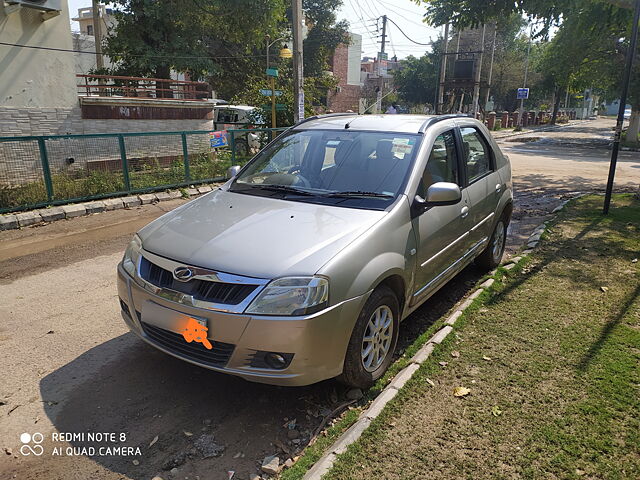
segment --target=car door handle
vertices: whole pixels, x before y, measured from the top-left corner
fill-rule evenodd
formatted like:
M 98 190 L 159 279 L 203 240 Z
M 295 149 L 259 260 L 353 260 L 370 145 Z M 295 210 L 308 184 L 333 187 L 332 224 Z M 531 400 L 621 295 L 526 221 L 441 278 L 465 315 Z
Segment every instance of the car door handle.
M 461 209 L 461 216 L 462 218 L 466 218 L 467 217 L 469 212 L 469 208 L 466 206 Z
M 495 188 L 496 192 L 496 193 L 500 193 L 502 188 L 501 184 L 497 184 Z

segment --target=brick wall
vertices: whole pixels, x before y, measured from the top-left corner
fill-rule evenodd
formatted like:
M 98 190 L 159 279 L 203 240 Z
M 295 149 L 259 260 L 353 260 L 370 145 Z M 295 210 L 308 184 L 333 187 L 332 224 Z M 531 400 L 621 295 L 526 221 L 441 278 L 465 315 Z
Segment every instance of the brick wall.
M 332 70 L 334 75 L 339 81 L 337 88 L 330 90 L 327 96 L 327 100 L 328 108 L 336 112 L 343 112 L 349 110 L 356 112 L 359 110 L 360 89 L 360 85 L 347 85 L 348 58 L 348 45 L 341 44 L 336 49 L 332 61 Z

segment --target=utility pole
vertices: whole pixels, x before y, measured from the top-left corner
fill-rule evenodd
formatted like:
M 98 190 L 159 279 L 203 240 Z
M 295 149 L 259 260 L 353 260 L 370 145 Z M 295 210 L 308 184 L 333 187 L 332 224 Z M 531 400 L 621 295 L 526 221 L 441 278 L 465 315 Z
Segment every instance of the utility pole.
M 444 101 L 445 80 L 446 76 L 447 57 L 449 30 L 449 23 L 446 22 L 444 31 L 443 50 L 441 56 L 441 62 L 439 78 L 439 89 L 437 102 L 435 107 L 436 111 L 435 114 L 441 114 L 443 109 Z
M 302 27 L 303 23 L 302 0 L 292 0 L 293 20 L 293 58 L 294 92 L 294 122 L 296 123 L 304 119 L 304 87 L 303 64 L 303 46 Z
M 614 136 L 609 173 L 606 189 L 603 214 L 607 215 L 609 211 L 616 168 L 623 123 L 628 90 L 633 65 L 634 57 L 636 56 L 638 39 L 638 31 L 640 20 L 640 0 L 636 0 L 635 10 L 632 28 L 632 33 L 629 50 L 627 52 L 626 64 L 617 120 Z
M 485 110 L 490 100 L 490 94 L 492 79 L 492 72 L 494 60 L 495 48 L 496 44 L 497 28 L 497 23 L 494 23 L 494 33 L 492 45 L 492 50 L 491 55 L 490 66 L 488 78 L 488 86 L 487 90 L 484 105 Z
M 378 55 L 378 89 L 377 93 L 375 113 L 381 113 L 384 81 L 382 75 L 382 62 L 384 55 L 385 51 L 386 39 L 386 32 L 387 16 L 383 14 L 382 19 L 382 32 L 381 49 Z
M 523 88 L 526 88 L 527 83 L 528 71 L 529 58 L 532 38 L 533 24 L 530 29 L 529 42 L 528 41 L 527 53 L 525 61 L 525 66 L 524 77 Z M 520 100 L 518 122 L 518 127 L 521 129 L 523 122 L 524 104 L 524 100 L 522 97 Z
M 484 43 L 486 27 L 486 24 L 483 24 L 481 37 L 479 59 L 475 74 L 474 83 L 474 89 L 472 103 L 472 113 L 474 118 L 476 119 L 479 108 L 480 87 L 480 83 L 482 66 L 484 47 Z
M 92 0 L 93 29 L 94 33 L 95 42 L 96 62 L 96 66 L 98 70 L 104 68 L 104 64 L 101 49 L 102 40 L 101 23 L 100 5 L 98 0 Z

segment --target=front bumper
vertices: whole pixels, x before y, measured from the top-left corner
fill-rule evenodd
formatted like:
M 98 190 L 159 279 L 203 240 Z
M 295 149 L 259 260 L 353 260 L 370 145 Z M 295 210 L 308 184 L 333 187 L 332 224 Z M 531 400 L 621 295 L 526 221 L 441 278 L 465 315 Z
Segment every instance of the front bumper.
M 236 375 L 251 381 L 278 385 L 295 386 L 307 385 L 339 375 L 342 371 L 345 354 L 354 325 L 368 294 L 353 298 L 311 315 L 292 317 L 265 316 L 215 311 L 174 302 L 151 293 L 133 280 L 119 264 L 118 269 L 118 292 L 122 305 L 122 316 L 129 328 L 146 342 L 168 354 L 197 365 L 217 371 Z M 207 320 L 208 327 L 208 338 L 214 348 L 207 352 L 197 344 L 189 344 L 179 335 L 188 317 Z M 256 353 L 262 351 L 294 354 L 287 368 L 280 370 L 253 366 Z

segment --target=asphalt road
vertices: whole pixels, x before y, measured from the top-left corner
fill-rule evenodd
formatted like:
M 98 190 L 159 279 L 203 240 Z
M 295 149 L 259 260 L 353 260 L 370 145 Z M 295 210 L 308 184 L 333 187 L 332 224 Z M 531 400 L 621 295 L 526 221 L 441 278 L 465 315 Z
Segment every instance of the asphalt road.
M 245 480 L 265 455 L 279 453 L 282 460 L 296 455 L 325 416 L 344 400 L 345 389 L 332 380 L 301 389 L 260 385 L 195 367 L 153 350 L 128 333 L 119 315 L 115 285 L 115 268 L 131 235 L 149 221 L 185 201 L 176 201 L 105 213 L 17 231 L 0 232 L 0 389 L 0 478 L 39 479 L 150 479 L 158 473 L 164 479 L 229 479 L 228 471 Z M 528 235 L 562 199 L 572 192 L 603 189 L 606 178 L 611 121 L 597 121 L 528 137 L 544 137 L 538 142 L 500 142 L 512 161 L 517 196 L 508 252 L 514 253 Z M 452 281 L 404 323 L 400 340 L 400 352 L 429 325 L 461 299 L 480 275 L 471 266 Z M 627 190 L 636 188 L 640 180 L 640 153 L 622 153 L 618 178 Z M 55 442 L 49 440 L 52 432 L 116 432 L 117 442 L 76 440 Z M 40 456 L 20 454 L 21 433 L 44 433 L 46 454 Z M 213 435 L 202 441 L 226 447 L 222 456 L 206 458 L 192 448 L 201 435 Z M 84 447 L 140 447 L 141 456 L 126 456 L 103 449 L 103 455 L 77 449 Z M 294 419 L 300 439 L 291 440 L 284 425 Z M 179 464 L 177 474 L 162 469 L 172 458 Z M 62 447 L 61 455 L 52 455 L 53 447 Z M 70 445 L 79 448 L 70 452 L 63 449 Z

